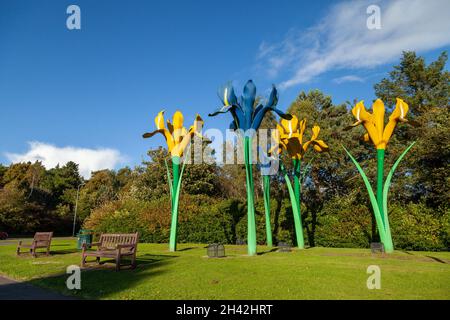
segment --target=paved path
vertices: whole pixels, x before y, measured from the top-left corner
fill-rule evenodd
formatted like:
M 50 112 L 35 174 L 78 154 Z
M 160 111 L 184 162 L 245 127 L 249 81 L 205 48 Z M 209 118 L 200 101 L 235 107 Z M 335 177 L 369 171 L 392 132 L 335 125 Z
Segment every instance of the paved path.
M 57 293 L 52 292 L 48 290 L 33 286 L 27 283 L 21 282 L 16 281 L 5 277 L 0 275 L 0 300 L 73 300 L 74 298 L 65 296 Z

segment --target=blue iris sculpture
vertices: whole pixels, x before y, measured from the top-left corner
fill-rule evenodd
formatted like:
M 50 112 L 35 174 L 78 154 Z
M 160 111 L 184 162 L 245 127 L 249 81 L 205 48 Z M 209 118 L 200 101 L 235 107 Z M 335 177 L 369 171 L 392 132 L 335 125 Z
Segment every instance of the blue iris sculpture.
M 222 106 L 208 116 L 215 116 L 221 113 L 230 112 L 234 120 L 230 123 L 230 129 L 237 130 L 242 130 L 245 134 L 238 136 L 244 139 L 244 157 L 246 172 L 247 205 L 248 215 L 248 233 L 247 237 L 248 249 L 248 255 L 256 255 L 256 227 L 254 201 L 254 185 L 252 171 L 252 151 L 253 139 L 263 120 L 267 112 L 274 112 L 284 119 L 290 120 L 292 116 L 281 111 L 275 108 L 278 102 L 278 93 L 275 86 L 273 86 L 270 94 L 265 104 L 256 104 L 256 87 L 251 79 L 245 85 L 242 94 L 238 99 L 232 85 L 228 84 L 221 89 L 219 93 L 219 97 L 222 102 Z

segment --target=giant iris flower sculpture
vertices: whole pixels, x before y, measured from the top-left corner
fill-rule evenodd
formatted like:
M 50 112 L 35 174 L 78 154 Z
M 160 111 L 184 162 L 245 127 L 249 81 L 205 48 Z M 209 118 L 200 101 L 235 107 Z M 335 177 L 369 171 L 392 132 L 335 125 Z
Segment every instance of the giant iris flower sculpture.
M 252 80 L 249 80 L 244 87 L 242 95 L 238 98 L 235 94 L 233 86 L 230 84 L 226 85 L 219 93 L 219 97 L 222 102 L 222 106 L 217 110 L 208 116 L 214 116 L 221 113 L 230 112 L 233 118 L 230 127 L 232 129 L 239 129 L 243 131 L 244 147 L 244 157 L 246 172 L 247 203 L 248 215 L 248 233 L 247 237 L 248 247 L 248 255 L 256 255 L 256 229 L 254 199 L 254 186 L 252 172 L 252 142 L 255 132 L 259 128 L 264 117 L 267 112 L 272 111 L 276 112 L 279 116 L 289 120 L 292 117 L 275 108 L 278 101 L 278 93 L 274 85 L 266 103 L 255 106 L 256 96 L 256 88 Z
M 303 176 L 301 173 L 301 162 L 310 145 L 318 152 L 323 152 L 329 149 L 328 145 L 323 141 L 318 139 L 320 128 L 319 126 L 313 126 L 311 140 L 304 142 L 303 138 L 306 127 L 306 119 L 299 122 L 297 117 L 293 116 L 291 120 L 282 119 L 276 130 L 272 132 L 273 140 L 277 142 L 277 145 L 273 146 L 269 153 L 272 154 L 276 152 L 280 154 L 282 150 L 286 150 L 293 161 L 294 173 L 294 189 L 283 164 L 280 160 L 280 168 L 285 178 L 289 193 L 293 210 L 295 230 L 296 233 L 297 245 L 300 249 L 304 249 L 304 242 L 303 229 L 301 215 L 301 184 L 305 174 L 313 159 L 309 162 L 304 171 Z
M 372 142 L 377 150 L 377 191 L 375 196 L 369 181 L 366 175 L 356 160 L 344 146 L 344 149 L 357 168 L 363 179 L 368 192 L 373 209 L 380 237 L 386 252 L 393 252 L 394 249 L 390 229 L 388 215 L 387 202 L 389 187 L 394 171 L 402 159 L 415 143 L 410 144 L 393 165 L 383 185 L 384 173 L 384 164 L 385 150 L 389 141 L 398 122 L 408 122 L 405 118 L 409 108 L 407 103 L 398 98 L 396 104 L 396 106 L 392 113 L 386 126 L 384 122 L 385 107 L 382 101 L 378 98 L 372 105 L 373 113 L 367 112 L 362 101 L 356 104 L 356 106 L 352 109 L 352 113 L 357 121 L 346 129 L 350 129 L 362 124 L 367 132 L 364 137 L 364 140 Z
M 167 175 L 169 184 L 171 199 L 171 223 L 169 247 L 170 251 L 176 251 L 177 239 L 178 209 L 179 197 L 181 186 L 182 176 L 184 169 L 184 161 L 180 171 L 180 163 L 181 165 L 183 155 L 193 136 L 196 135 L 202 138 L 201 131 L 203 125 L 203 121 L 201 117 L 197 115 L 193 125 L 187 130 L 183 125 L 184 119 L 183 114 L 177 110 L 173 116 L 173 122 L 167 121 L 167 128 L 165 127 L 164 118 L 164 110 L 158 113 L 155 119 L 156 130 L 152 132 L 143 134 L 143 138 L 149 138 L 158 133 L 163 135 L 167 143 L 168 151 L 171 155 L 173 174 L 173 180 L 171 177 L 169 169 L 166 162 Z

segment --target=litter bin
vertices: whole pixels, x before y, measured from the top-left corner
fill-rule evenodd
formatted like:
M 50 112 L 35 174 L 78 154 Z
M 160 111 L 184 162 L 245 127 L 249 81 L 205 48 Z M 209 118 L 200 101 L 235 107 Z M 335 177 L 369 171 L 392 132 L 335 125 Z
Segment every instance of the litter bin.
M 77 249 L 82 249 L 83 244 L 86 243 L 88 248 L 90 248 L 91 244 L 92 244 L 93 230 L 85 229 L 80 229 L 79 233 L 77 235 Z

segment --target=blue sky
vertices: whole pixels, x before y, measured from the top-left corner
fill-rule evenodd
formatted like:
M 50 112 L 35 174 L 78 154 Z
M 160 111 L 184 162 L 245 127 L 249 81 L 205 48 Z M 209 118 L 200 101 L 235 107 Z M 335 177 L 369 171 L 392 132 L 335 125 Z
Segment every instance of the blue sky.
M 217 89 L 227 81 L 233 81 L 239 91 L 247 79 L 253 79 L 260 93 L 266 93 L 272 83 L 280 87 L 280 108 L 285 110 L 301 90 L 319 89 L 332 96 L 335 104 L 356 98 L 370 101 L 374 98 L 373 87 L 399 59 L 402 50 L 416 50 L 429 61 L 436 58 L 441 51 L 448 50 L 450 42 L 450 1 L 425 1 L 418 0 L 341 2 L 333 1 L 102 1 L 72 0 L 44 1 L 0 0 L 0 107 L 2 119 L 0 149 L 0 162 L 8 164 L 12 161 L 46 159 L 48 166 L 72 156 L 83 164 L 84 170 L 140 164 L 149 148 L 164 144 L 162 137 L 144 140 L 141 134 L 154 129 L 153 117 L 163 108 L 169 116 L 179 108 L 185 115 L 186 125 L 190 125 L 197 112 L 205 119 L 205 128 L 227 128 L 231 118 L 227 115 L 211 118 L 206 115 L 218 106 Z M 81 30 L 67 30 L 67 6 L 77 4 L 81 10 Z M 374 3 L 380 7 L 381 30 L 368 30 L 366 7 Z

